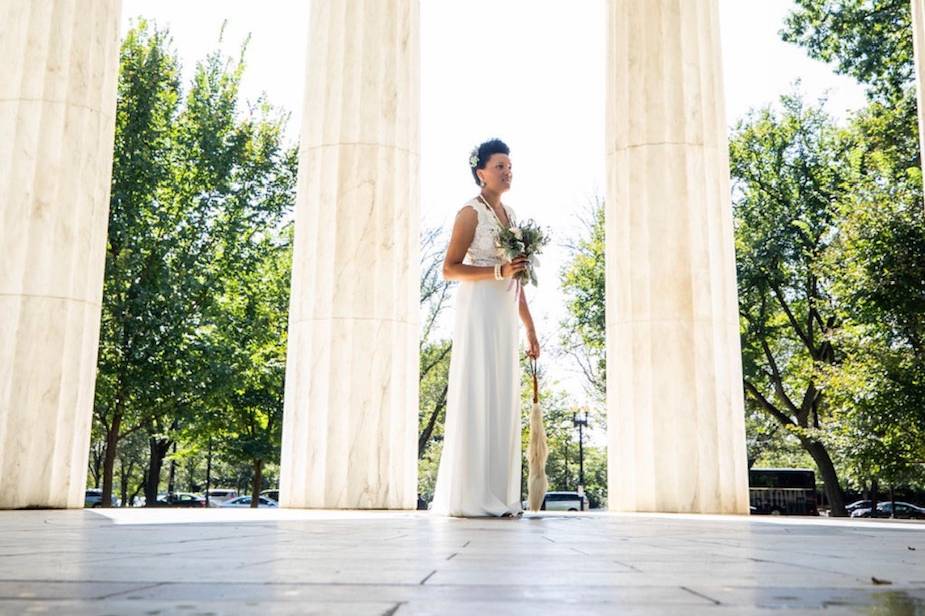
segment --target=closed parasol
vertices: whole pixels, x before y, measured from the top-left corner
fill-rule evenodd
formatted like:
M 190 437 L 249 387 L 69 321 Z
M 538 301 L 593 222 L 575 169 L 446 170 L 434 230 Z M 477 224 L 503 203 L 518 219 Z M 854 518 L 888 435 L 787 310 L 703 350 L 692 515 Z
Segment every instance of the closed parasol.
M 533 403 L 530 415 L 530 429 L 527 455 L 529 468 L 528 477 L 528 503 L 530 511 L 538 511 L 542 506 L 548 484 L 545 469 L 548 453 L 547 440 L 539 400 L 538 387 L 537 364 L 536 358 L 531 358 L 531 371 L 533 378 Z

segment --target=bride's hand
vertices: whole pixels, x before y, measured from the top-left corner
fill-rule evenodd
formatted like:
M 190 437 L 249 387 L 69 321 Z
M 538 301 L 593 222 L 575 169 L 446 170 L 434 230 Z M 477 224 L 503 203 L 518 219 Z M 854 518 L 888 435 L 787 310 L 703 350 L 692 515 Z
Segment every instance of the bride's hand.
M 507 278 L 511 278 L 522 271 L 526 270 L 528 261 L 526 256 L 520 255 L 513 259 L 510 263 L 506 263 L 502 265 L 501 270 L 502 277 Z
M 535 359 L 539 357 L 540 353 L 540 345 L 537 337 L 535 332 L 529 330 L 528 335 L 528 345 L 527 356 Z

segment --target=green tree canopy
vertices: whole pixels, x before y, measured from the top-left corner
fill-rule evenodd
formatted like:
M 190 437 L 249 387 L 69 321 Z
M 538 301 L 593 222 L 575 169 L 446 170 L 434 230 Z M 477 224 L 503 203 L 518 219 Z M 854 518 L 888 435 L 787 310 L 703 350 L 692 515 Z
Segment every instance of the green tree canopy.
M 788 16 L 781 34 L 784 41 L 796 43 L 804 48 L 810 57 L 832 64 L 835 71 L 853 77 L 867 86 L 872 97 L 889 100 L 899 97 L 914 77 L 913 47 L 911 29 L 911 9 L 909 0 L 794 0 L 796 7 Z
M 837 230 L 837 201 L 852 179 L 850 144 L 820 107 L 807 107 L 798 95 L 788 95 L 781 99 L 782 113 L 767 108 L 751 114 L 738 125 L 730 141 L 730 165 L 733 178 L 737 268 L 742 335 L 744 385 L 748 398 L 800 441 L 816 463 L 834 512 L 844 514 L 843 496 L 833 461 L 822 437 L 827 409 L 824 392 L 820 385 L 821 369 L 838 361 L 831 337 L 840 325 L 837 306 L 830 290 L 831 272 L 824 267 L 824 256 Z
M 216 383 L 210 334 L 216 315 L 215 308 L 226 287 L 239 283 L 242 273 L 257 271 L 272 243 L 267 241 L 290 212 L 294 195 L 295 151 L 283 143 L 283 130 L 287 117 L 262 100 L 243 110 L 238 97 L 244 68 L 243 55 L 235 61 L 216 51 L 196 65 L 187 93 L 181 92 L 178 61 L 167 31 L 141 20 L 132 27 L 123 42 L 120 63 L 113 176 L 96 399 L 96 419 L 106 437 L 103 471 L 104 504 L 112 488 L 113 465 L 120 440 L 137 431 L 146 431 L 151 438 L 146 493 L 149 502 L 156 497 L 161 464 L 178 430 L 185 430 L 214 405 Z

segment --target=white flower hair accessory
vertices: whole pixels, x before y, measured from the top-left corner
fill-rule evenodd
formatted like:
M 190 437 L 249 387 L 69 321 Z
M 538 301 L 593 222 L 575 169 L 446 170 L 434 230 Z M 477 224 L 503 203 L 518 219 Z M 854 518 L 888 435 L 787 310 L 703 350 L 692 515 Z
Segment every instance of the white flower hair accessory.
M 476 168 L 478 165 L 479 161 L 479 157 L 477 151 L 476 152 L 470 156 L 469 163 L 471 168 Z

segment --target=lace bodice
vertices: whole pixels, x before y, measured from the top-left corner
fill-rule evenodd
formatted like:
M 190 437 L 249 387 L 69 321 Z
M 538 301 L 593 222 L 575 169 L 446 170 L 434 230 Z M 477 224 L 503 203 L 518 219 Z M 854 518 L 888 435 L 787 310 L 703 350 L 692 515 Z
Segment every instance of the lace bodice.
M 472 242 L 463 261 L 464 264 L 482 266 L 493 266 L 502 262 L 496 244 L 499 234 L 500 224 L 495 215 L 489 208 L 476 197 L 466 203 L 464 207 L 471 207 L 477 212 L 478 222 Z M 515 225 L 515 217 L 512 209 L 508 206 L 502 204 L 510 224 Z

